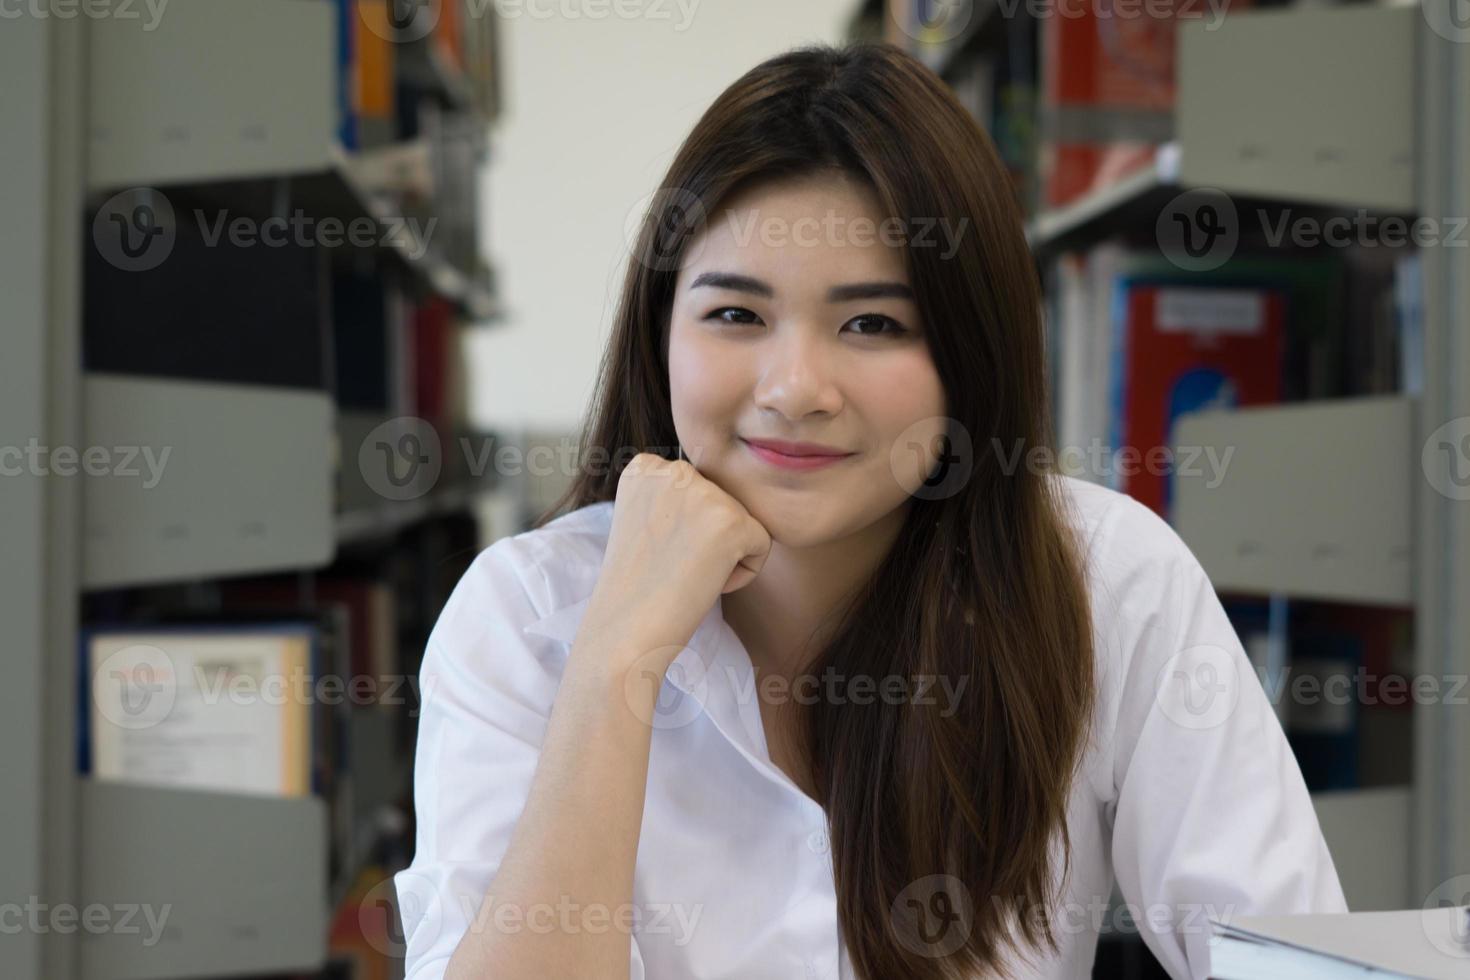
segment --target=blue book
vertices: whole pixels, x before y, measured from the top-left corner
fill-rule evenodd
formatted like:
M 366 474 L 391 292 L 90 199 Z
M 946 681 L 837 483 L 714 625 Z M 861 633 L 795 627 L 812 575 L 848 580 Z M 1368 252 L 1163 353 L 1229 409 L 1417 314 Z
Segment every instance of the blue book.
M 1358 634 L 1322 628 L 1298 633 L 1292 638 L 1287 695 L 1291 699 L 1286 733 L 1310 792 L 1355 788 L 1360 785 L 1359 768 L 1360 708 L 1357 678 L 1364 664 L 1364 641 Z
M 359 147 L 358 122 L 354 106 L 354 79 L 356 55 L 354 34 L 355 30 L 356 0 L 334 0 L 337 15 L 336 74 L 336 91 L 338 110 L 338 139 L 344 149 L 355 152 Z

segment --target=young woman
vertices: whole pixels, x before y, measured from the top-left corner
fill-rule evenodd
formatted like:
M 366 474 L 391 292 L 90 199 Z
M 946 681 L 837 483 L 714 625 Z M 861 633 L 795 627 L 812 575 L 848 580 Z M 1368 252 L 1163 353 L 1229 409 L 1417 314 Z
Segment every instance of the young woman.
M 1209 916 L 1347 910 L 1298 765 L 1202 568 L 1167 524 L 1132 499 L 1049 467 L 1048 399 L 1038 283 L 1006 172 L 986 135 L 934 74 L 890 45 L 800 48 L 758 65 L 717 98 L 683 145 L 651 207 L 629 264 L 574 487 L 538 528 L 497 541 L 477 558 L 438 620 L 423 661 L 416 777 L 417 855 L 395 879 L 406 929 L 407 977 L 701 979 L 1086 977 L 1100 932 L 1124 927 L 1108 906 L 1116 884 L 1151 949 L 1174 978 L 1205 977 Z

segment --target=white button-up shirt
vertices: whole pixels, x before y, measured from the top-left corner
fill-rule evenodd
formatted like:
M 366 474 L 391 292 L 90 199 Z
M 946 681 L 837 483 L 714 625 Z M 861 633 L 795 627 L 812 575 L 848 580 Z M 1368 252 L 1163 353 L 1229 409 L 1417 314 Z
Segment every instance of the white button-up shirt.
M 1300 771 L 1265 693 L 1199 563 L 1167 523 L 1128 496 L 1071 477 L 1060 478 L 1086 547 L 1098 685 L 1092 738 L 1069 802 L 1073 868 L 1056 916 L 1060 955 L 1015 960 L 1016 976 L 1073 980 L 1089 975 L 1100 930 L 1136 929 L 1173 979 L 1207 976 L 1208 916 L 1348 911 Z M 750 661 L 716 601 L 667 673 L 654 724 L 632 904 L 620 928 L 630 927 L 631 980 L 844 980 L 855 976 L 838 931 L 831 851 L 824 811 L 769 759 Z M 407 980 L 440 978 L 457 943 L 470 928 L 536 928 L 532 909 L 497 919 L 494 895 L 486 895 L 527 797 L 567 655 L 597 581 L 614 510 L 608 501 L 562 516 L 543 528 L 500 539 L 480 553 L 455 589 L 429 638 L 420 676 L 422 699 L 415 767 L 416 852 L 411 865 L 394 877 L 405 932 Z M 541 926 L 609 923 L 568 910 L 544 910 Z M 1133 915 L 1132 926 L 1109 903 L 1116 893 Z

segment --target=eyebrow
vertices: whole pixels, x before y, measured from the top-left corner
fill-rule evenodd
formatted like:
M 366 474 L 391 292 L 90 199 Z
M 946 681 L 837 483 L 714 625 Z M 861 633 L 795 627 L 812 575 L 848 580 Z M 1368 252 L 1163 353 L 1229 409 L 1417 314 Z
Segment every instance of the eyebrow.
M 834 303 L 855 300 L 885 298 L 915 300 L 913 290 L 907 285 L 897 282 L 865 282 L 834 286 L 828 291 L 827 302 Z M 774 296 L 774 290 L 769 284 L 749 276 L 731 273 L 713 271 L 700 274 L 690 284 L 690 289 L 707 286 L 749 293 L 769 298 Z

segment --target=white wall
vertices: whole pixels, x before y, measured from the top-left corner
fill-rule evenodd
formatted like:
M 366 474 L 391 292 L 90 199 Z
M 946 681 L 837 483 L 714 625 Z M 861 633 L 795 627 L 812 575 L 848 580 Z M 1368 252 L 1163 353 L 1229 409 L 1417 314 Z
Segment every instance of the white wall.
M 764 58 L 802 43 L 840 41 L 858 0 L 630 0 L 625 5 L 662 16 L 621 20 L 544 14 L 599 9 L 585 0 L 501 0 L 504 113 L 492 135 L 485 194 L 486 254 L 495 266 L 509 319 L 494 327 L 470 332 L 468 343 L 472 419 L 478 426 L 569 431 L 575 427 L 592 392 L 597 362 L 606 339 L 626 256 L 625 225 L 634 206 L 653 190 L 685 135 L 720 91 Z

